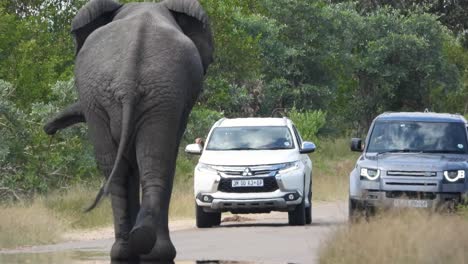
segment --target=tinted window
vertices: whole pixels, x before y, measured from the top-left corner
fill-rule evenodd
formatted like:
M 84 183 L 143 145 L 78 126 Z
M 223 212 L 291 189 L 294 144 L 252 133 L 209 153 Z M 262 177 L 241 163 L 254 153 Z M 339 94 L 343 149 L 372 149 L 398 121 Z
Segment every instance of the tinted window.
M 384 152 L 389 151 L 441 153 L 467 153 L 467 143 L 465 126 L 461 123 L 441 123 L 419 122 L 399 122 L 394 121 L 390 122 L 376 122 L 369 141 L 368 152 Z
M 290 131 L 287 127 L 220 127 L 214 129 L 211 135 L 206 150 L 262 150 L 285 149 L 293 149 L 294 145 Z

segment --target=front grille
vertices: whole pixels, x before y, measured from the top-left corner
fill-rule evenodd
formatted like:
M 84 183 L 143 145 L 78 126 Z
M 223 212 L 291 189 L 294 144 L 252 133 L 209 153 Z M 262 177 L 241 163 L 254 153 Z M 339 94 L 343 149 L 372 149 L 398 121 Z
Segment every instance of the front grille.
M 420 182 L 419 183 L 413 182 L 386 182 L 387 185 L 405 186 L 437 186 L 437 184 L 436 183 L 432 183 Z
M 278 171 L 284 167 L 284 164 L 277 164 L 275 165 L 258 165 L 246 167 L 247 166 L 215 166 L 215 169 L 219 172 L 221 176 L 228 177 L 238 177 L 265 176 L 263 177 L 271 176 L 275 176 Z
M 437 172 L 427 171 L 387 171 L 387 176 L 394 176 L 399 177 L 397 176 L 404 177 L 435 177 L 437 176 Z
M 221 178 L 220 182 L 218 186 L 218 190 L 223 192 L 234 193 L 247 193 L 268 192 L 272 192 L 278 189 L 279 188 L 277 184 L 276 179 L 275 177 L 266 177 L 264 178 L 259 178 L 264 180 L 264 186 L 260 187 L 232 187 L 232 180 L 234 179 L 228 178 Z M 251 179 L 249 178 L 242 178 L 245 179 Z M 258 178 L 251 178 L 254 179 L 260 179 Z
M 386 193 L 386 197 L 389 198 L 398 198 L 413 199 L 430 200 L 434 200 L 436 197 L 436 193 L 430 192 L 425 192 L 407 191 L 387 191 Z
M 273 171 L 267 170 L 259 170 L 257 171 L 250 171 L 250 175 L 248 176 L 254 176 L 267 175 L 271 173 Z M 220 171 L 220 172 L 225 174 L 229 176 L 243 176 L 244 171 L 243 170 L 241 171 L 229 170 L 231 171 Z

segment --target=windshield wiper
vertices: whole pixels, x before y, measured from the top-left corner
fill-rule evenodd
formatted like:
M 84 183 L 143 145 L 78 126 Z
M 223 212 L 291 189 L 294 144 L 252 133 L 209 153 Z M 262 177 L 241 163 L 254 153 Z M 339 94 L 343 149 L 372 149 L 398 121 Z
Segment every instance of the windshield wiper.
M 273 147 L 275 148 L 270 148 L 260 149 L 263 150 L 282 150 L 289 149 L 291 148 L 279 147 Z
M 240 147 L 238 148 L 236 148 L 222 149 L 227 151 L 234 150 L 259 150 L 256 148 Z
M 404 153 L 415 152 L 419 152 L 421 151 L 406 149 L 390 149 L 392 150 L 388 150 L 382 151 L 377 153 L 377 155 L 388 153 Z
M 452 154 L 467 154 L 464 152 L 452 150 L 423 150 L 420 152 L 425 153 L 435 153 Z

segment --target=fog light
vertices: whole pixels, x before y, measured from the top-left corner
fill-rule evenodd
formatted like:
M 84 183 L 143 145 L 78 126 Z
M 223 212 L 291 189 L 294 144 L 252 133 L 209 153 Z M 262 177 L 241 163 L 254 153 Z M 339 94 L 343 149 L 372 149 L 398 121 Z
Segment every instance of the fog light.
M 208 195 L 198 194 L 197 197 L 198 200 L 203 201 L 201 202 L 209 203 L 213 201 L 213 197 L 210 195 Z
M 286 194 L 284 197 L 284 199 L 287 201 L 293 201 L 298 199 L 299 198 L 299 194 L 297 192 L 295 193 Z

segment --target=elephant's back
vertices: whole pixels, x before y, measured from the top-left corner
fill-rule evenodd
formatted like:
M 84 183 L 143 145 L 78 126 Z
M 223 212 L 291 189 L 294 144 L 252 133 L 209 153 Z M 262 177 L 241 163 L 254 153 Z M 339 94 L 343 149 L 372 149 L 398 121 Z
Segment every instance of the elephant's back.
M 115 100 L 116 94 L 126 92 L 131 89 L 140 94 L 144 100 L 156 96 L 183 97 L 192 97 L 200 91 L 185 91 L 177 88 L 195 80 L 195 86 L 191 88 L 196 90 L 199 82 L 200 90 L 203 71 L 200 55 L 194 43 L 164 17 L 157 17 L 147 12 L 142 12 L 141 14 L 126 18 L 119 19 L 93 32 L 88 38 L 77 56 L 75 72 L 79 93 L 87 94 L 92 93 L 91 97 L 101 100 L 101 104 L 110 104 Z

